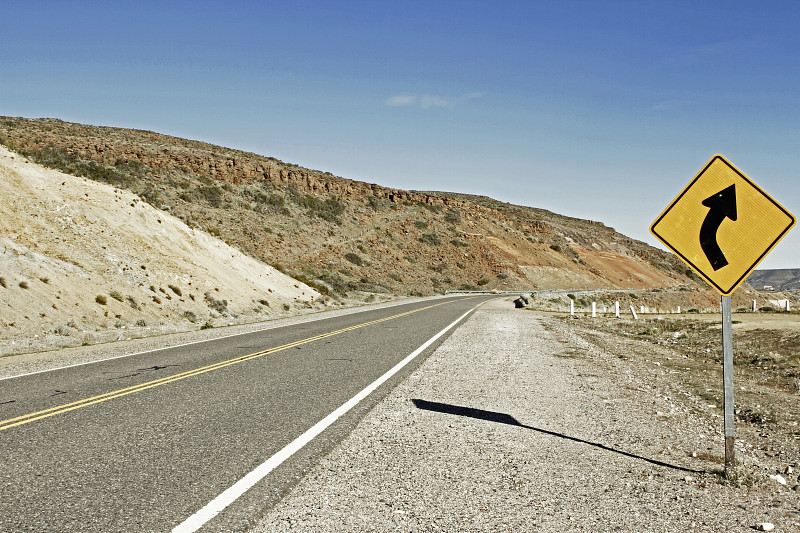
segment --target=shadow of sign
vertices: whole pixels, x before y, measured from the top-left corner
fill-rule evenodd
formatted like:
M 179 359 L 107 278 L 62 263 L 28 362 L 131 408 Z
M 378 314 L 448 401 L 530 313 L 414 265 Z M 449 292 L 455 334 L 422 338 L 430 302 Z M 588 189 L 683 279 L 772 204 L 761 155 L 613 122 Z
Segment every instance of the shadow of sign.
M 504 413 L 495 412 L 418 399 L 411 399 L 415 406 L 420 409 L 447 414 L 460 416 L 519 427 L 555 437 L 583 444 L 659 466 L 690 473 L 699 474 L 707 472 L 674 465 L 662 461 L 651 459 L 607 446 L 603 444 L 584 440 L 548 430 L 522 424 L 512 416 Z

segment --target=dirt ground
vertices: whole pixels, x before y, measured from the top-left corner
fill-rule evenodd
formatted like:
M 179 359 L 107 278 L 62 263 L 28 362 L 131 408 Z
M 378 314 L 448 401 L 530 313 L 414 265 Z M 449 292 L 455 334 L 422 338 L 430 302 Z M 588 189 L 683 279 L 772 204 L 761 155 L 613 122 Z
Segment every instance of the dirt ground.
M 800 313 L 735 313 L 733 318 L 734 374 L 736 429 L 738 435 L 749 442 L 749 452 L 757 456 L 783 458 L 791 470 L 800 464 Z M 617 339 L 624 339 L 632 348 L 618 353 L 618 357 L 641 360 L 659 367 L 671 387 L 703 399 L 715 415 L 722 415 L 722 339 L 720 314 L 671 315 L 651 315 L 635 320 L 610 317 L 592 318 L 584 316 L 576 319 L 562 313 L 559 319 L 570 324 L 573 329 L 603 345 L 608 345 Z

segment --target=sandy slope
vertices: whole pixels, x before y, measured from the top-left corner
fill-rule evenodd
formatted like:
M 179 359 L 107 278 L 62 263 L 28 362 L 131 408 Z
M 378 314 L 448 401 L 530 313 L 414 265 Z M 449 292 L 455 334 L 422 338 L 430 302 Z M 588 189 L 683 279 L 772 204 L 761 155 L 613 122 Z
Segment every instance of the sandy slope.
M 217 324 L 316 306 L 320 295 L 310 288 L 201 231 L 192 229 L 179 220 L 150 206 L 130 192 L 42 167 L 0 147 L 0 338 L 0 354 L 43 346 L 23 340 L 38 335 L 38 341 L 56 335 L 59 346 L 88 343 L 107 338 L 109 330 L 118 338 L 134 329 L 182 330 L 207 321 Z

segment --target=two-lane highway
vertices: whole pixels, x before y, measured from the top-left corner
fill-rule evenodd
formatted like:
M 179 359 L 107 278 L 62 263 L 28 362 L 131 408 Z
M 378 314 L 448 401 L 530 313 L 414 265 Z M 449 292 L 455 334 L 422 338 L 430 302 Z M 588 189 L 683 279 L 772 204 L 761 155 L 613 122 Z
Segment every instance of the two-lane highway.
M 361 416 L 482 302 L 493 296 L 460 296 L 413 303 L 167 349 L 0 381 L 0 531 L 218 531 L 243 529 L 295 483 L 304 470 L 344 437 Z

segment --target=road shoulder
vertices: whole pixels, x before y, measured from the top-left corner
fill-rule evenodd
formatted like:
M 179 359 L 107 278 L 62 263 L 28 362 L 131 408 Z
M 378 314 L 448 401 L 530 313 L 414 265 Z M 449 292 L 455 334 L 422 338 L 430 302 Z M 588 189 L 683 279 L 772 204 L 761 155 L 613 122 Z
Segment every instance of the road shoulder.
M 589 531 L 750 531 L 756 523 L 773 522 L 787 530 L 800 526 L 797 495 L 754 472 L 755 465 L 742 465 L 749 482 L 732 484 L 718 476 L 721 442 L 719 419 L 697 407 L 697 400 L 663 389 L 657 369 L 618 357 L 631 349 L 622 339 L 615 344 L 578 333 L 562 319 L 516 310 L 504 298 L 484 305 L 431 355 L 426 362 L 376 406 L 352 433 L 250 531 L 492 531 L 496 530 Z

